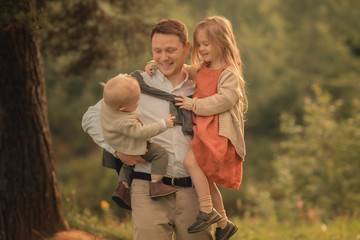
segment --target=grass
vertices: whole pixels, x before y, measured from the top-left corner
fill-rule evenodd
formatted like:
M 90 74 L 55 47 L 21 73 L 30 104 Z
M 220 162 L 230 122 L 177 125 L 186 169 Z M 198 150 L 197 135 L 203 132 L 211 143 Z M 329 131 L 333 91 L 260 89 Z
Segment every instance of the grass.
M 233 219 L 239 227 L 239 229 L 232 239 L 261 240 L 353 240 L 360 239 L 360 219 L 356 218 L 351 218 L 339 217 L 327 223 L 317 222 L 312 222 L 300 220 L 300 221 L 291 223 L 289 222 L 280 222 L 274 219 L 270 220 L 260 219 Z
M 63 197 L 63 207 L 68 221 L 71 227 L 93 234 L 101 235 L 111 240 L 132 240 L 130 217 L 130 212 L 121 210 L 111 199 L 111 195 L 116 186 L 117 177 L 114 171 L 101 167 L 101 151 L 96 154 L 82 158 L 72 159 L 57 165 L 57 174 L 61 193 Z M 241 239 L 252 240 L 360 240 L 360 219 L 358 216 L 353 218 L 339 217 L 330 221 L 322 222 L 319 220 L 278 221 L 275 217 L 271 218 L 249 217 L 245 214 L 244 218 L 232 217 L 231 220 L 237 224 L 239 228 L 238 232 L 230 239 L 235 240 Z M 263 201 L 268 202 L 267 197 Z M 225 206 L 231 206 L 228 202 Z M 268 215 L 272 216 L 270 212 Z
M 355 218 L 339 217 L 326 223 L 318 222 L 313 222 L 301 220 L 297 222 L 280 222 L 275 219 L 245 218 L 240 219 L 236 217 L 230 219 L 237 224 L 239 229 L 235 235 L 230 239 L 263 240 L 355 240 L 360 239 L 360 218 Z M 91 233 L 101 235 L 111 240 L 132 240 L 130 218 L 121 221 L 111 214 L 111 209 L 104 209 L 104 213 L 102 217 L 91 216 L 90 212 L 76 213 L 67 213 L 67 218 L 71 227 Z

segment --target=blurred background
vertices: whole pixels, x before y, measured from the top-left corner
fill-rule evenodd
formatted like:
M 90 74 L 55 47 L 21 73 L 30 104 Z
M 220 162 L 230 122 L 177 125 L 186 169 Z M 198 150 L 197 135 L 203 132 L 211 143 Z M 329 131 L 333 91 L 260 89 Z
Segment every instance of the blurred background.
M 127 73 L 144 68 L 146 62 L 152 59 L 149 34 L 153 24 L 164 18 L 175 18 L 185 23 L 189 30 L 189 39 L 192 44 L 192 32 L 197 22 L 208 16 L 221 15 L 231 20 L 243 63 L 249 103 L 249 108 L 246 115 L 245 132 L 247 151 L 242 185 L 238 191 L 222 189 L 225 206 L 229 216 L 241 219 L 275 219 L 279 221 L 295 221 L 326 222 L 339 217 L 357 217 L 360 206 L 360 116 L 360 0 L 327 1 L 297 0 L 168 0 L 112 1 L 108 0 L 90 1 L 70 0 L 66 1 L 50 1 L 46 4 L 47 20 L 42 38 L 42 48 L 48 100 L 48 112 L 56 163 L 57 176 L 65 210 L 70 224 L 79 224 L 81 217 L 101 219 L 107 216 L 109 207 L 113 218 L 121 222 L 128 222 L 130 212 L 119 208 L 111 201 L 111 195 L 116 186 L 116 172 L 101 166 L 101 150 L 81 128 L 81 120 L 88 107 L 95 104 L 101 97 L 103 88 L 98 84 L 120 73 Z

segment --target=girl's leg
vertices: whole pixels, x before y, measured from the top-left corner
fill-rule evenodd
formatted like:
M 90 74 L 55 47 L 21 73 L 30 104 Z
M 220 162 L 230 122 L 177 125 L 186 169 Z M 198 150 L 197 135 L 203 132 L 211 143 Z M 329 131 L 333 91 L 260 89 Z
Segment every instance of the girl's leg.
M 200 211 L 207 213 L 211 212 L 213 208 L 208 181 L 207 177 L 199 166 L 192 150 L 190 150 L 184 160 L 184 165 L 185 167 L 189 173 L 199 199 L 200 205 Z
M 218 227 L 222 228 L 222 229 L 226 227 L 228 219 L 224 208 L 222 196 L 218 188 L 214 182 L 210 180 L 208 180 L 209 184 L 209 187 L 213 205 L 216 210 L 221 216 L 222 218 L 217 223 Z
M 209 180 L 209 186 L 211 194 L 211 196 L 213 200 L 214 207 L 218 212 L 221 216 L 221 218 L 217 223 L 218 228 L 217 226 L 215 233 L 215 238 L 218 239 L 230 239 L 231 236 L 234 235 L 238 228 L 236 225 L 229 221 L 226 215 L 226 211 L 224 209 L 222 197 L 220 192 L 215 183 Z
M 210 195 L 210 191 L 207 177 L 203 172 L 199 166 L 192 151 L 190 151 L 184 160 L 184 165 L 188 171 L 190 175 L 199 199 L 200 207 L 200 212 L 196 218 L 195 223 L 188 227 L 188 232 L 192 234 L 203 231 L 214 223 L 220 220 L 221 216 L 213 208 L 212 200 Z

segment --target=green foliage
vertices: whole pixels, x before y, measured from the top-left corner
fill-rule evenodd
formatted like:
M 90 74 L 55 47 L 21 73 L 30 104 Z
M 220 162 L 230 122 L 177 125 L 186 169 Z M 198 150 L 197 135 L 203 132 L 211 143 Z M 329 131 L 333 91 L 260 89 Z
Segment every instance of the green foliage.
M 274 182 L 276 197 L 280 200 L 290 202 L 289 210 L 296 209 L 296 203 L 303 202 L 305 209 L 315 211 L 316 215 L 326 218 L 338 215 L 354 215 L 360 210 L 360 192 L 360 180 L 358 176 L 360 169 L 360 150 L 359 146 L 360 140 L 360 107 L 358 98 L 355 102 L 353 111 L 350 117 L 344 118 L 340 115 L 342 103 L 338 101 L 332 102 L 329 94 L 323 93 L 318 86 L 313 85 L 314 99 L 306 98 L 303 124 L 297 124 L 294 117 L 288 114 L 283 114 L 281 130 L 287 137 L 280 145 L 280 152 L 275 162 L 275 168 L 277 172 L 277 177 Z
M 48 112 L 56 156 L 61 159 L 66 158 L 72 154 L 83 154 L 89 151 L 94 146 L 89 136 L 85 135 L 81 127 L 81 118 L 89 106 L 94 104 L 101 98 L 102 89 L 98 82 L 107 80 L 122 71 L 129 71 L 129 61 L 137 61 L 140 55 L 147 55 L 150 46 L 149 35 L 151 27 L 155 21 L 157 11 L 153 11 L 148 8 L 148 4 L 156 7 L 159 2 L 158 0 L 144 1 L 112 1 L 108 0 L 96 1 L 87 1 L 74 0 L 70 1 L 48 1 L 45 5 L 47 16 L 46 27 L 42 33 L 42 51 L 44 55 L 45 74 L 48 100 Z
M 65 1 L 56 0 L 47 2 L 46 7 L 48 14 L 48 21 L 44 32 L 43 39 L 44 53 L 67 59 L 62 70 L 65 74 L 72 74 L 86 76 L 88 77 L 99 68 L 104 68 L 109 69 L 119 67 L 119 63 L 126 64 L 135 57 L 149 50 L 149 34 L 151 27 L 156 21 L 152 12 L 147 6 L 152 5 L 155 7 L 159 0 L 121 1 L 113 1 L 109 0 L 95 1 L 83 1 L 79 0 Z
M 224 188 L 219 188 L 222 194 L 224 205 L 226 211 L 228 216 L 233 217 L 259 217 L 263 219 L 272 219 L 275 215 L 275 204 L 271 196 L 270 192 L 259 187 L 259 185 L 251 181 L 246 184 L 242 184 L 239 191 L 232 190 Z
M 44 60 L 47 85 L 49 118 L 57 159 L 61 162 L 73 155 L 87 154 L 97 147 L 81 128 L 81 117 L 90 105 L 95 104 L 101 97 L 101 88 L 97 83 L 120 73 L 141 69 L 151 57 L 149 49 L 150 43 L 148 36 L 152 23 L 164 18 L 176 18 L 188 25 L 190 42 L 195 24 L 206 16 L 223 15 L 231 20 L 243 60 L 249 100 L 249 110 L 246 117 L 245 130 L 247 153 L 244 169 L 244 179 L 239 191 L 222 190 L 227 211 L 233 216 L 261 216 L 270 219 L 275 212 L 281 219 L 299 218 L 297 203 L 303 201 L 306 215 L 310 210 L 321 216 L 350 213 L 358 198 L 356 191 L 358 184 L 353 169 L 359 170 L 355 159 L 359 157 L 356 131 L 359 107 L 353 100 L 360 90 L 359 25 L 359 0 L 330 1 L 260 0 L 192 1 L 188 0 L 150 1 L 96 1 L 90 4 L 77 0 L 64 2 L 51 0 L 46 6 L 48 14 L 48 31 L 43 39 L 43 50 L 47 53 Z M 315 83 L 334 98 L 334 102 L 322 100 L 329 97 L 312 98 L 313 92 L 311 86 Z M 89 209 L 99 211 L 95 206 L 102 199 L 97 199 Z M 325 107 L 314 108 L 315 105 L 332 107 L 332 112 Z M 344 201 L 338 197 L 343 194 Z M 281 148 L 277 147 L 281 139 Z M 112 191 L 113 185 L 106 191 Z M 139 28 L 135 24 L 143 24 Z M 68 73 L 80 74 L 74 76 Z
M 36 31 L 43 28 L 46 17 L 46 13 L 42 7 L 44 1 L 38 0 L 40 1 L 35 1 L 31 4 L 29 4 L 29 1 L 12 1 L 0 0 L 0 30 L 8 30 L 12 28 L 25 28 L 31 31 Z
M 352 54 L 351 48 L 348 43 L 356 36 L 359 36 L 357 29 L 358 22 L 350 24 L 347 22 L 354 20 L 359 11 L 356 7 L 359 3 L 353 0 L 345 0 L 341 7 L 334 1 L 327 1 L 323 2 L 306 0 L 301 2 L 301 4 L 297 1 L 287 1 L 290 3 L 281 5 L 284 20 L 286 21 L 286 30 L 287 38 L 285 43 L 287 48 L 293 50 L 287 59 L 288 67 L 294 69 L 297 73 L 297 78 L 304 93 L 302 97 L 306 97 L 310 91 L 312 84 L 317 83 L 325 90 L 329 92 L 335 99 L 341 99 L 345 102 L 342 110 L 344 114 L 348 114 L 351 109 L 351 99 L 356 96 L 359 90 L 358 78 L 359 74 L 360 62 L 359 56 Z
M 113 169 L 102 167 L 101 160 L 102 152 L 97 151 L 97 154 L 93 154 L 90 156 L 85 156 L 81 158 L 71 158 L 58 162 L 56 168 L 56 172 L 60 191 L 64 200 L 67 204 L 68 209 L 64 209 L 67 211 L 72 211 L 73 206 L 77 207 L 76 212 L 82 213 L 87 211 L 100 216 L 103 212 L 101 205 L 102 200 L 110 204 L 110 211 L 114 212 L 114 216 L 120 218 L 124 218 L 130 213 L 129 211 L 118 207 L 115 202 L 112 201 L 111 196 L 117 185 L 118 177 L 116 171 Z
M 103 208 L 101 214 L 95 213 L 97 212 L 92 212 L 88 209 L 80 210 L 80 208 L 75 204 L 71 198 L 67 198 L 64 202 L 64 207 L 67 221 L 71 227 L 80 230 L 96 235 L 100 235 L 108 239 L 117 240 L 128 240 L 132 239 L 132 234 L 131 225 L 129 219 L 120 222 L 117 218 L 113 216 L 110 209 L 106 208 Z

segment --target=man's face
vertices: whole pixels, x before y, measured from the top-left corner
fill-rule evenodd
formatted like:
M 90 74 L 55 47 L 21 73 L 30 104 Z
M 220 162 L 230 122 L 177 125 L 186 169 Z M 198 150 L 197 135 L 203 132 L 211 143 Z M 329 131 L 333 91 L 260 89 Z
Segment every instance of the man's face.
M 182 73 L 182 69 L 185 62 L 185 57 L 188 52 L 190 47 L 190 43 L 188 43 L 184 46 L 177 35 L 173 34 L 168 34 L 154 33 L 152 40 L 152 51 L 154 60 L 156 64 L 159 69 L 170 81 L 177 78 Z

